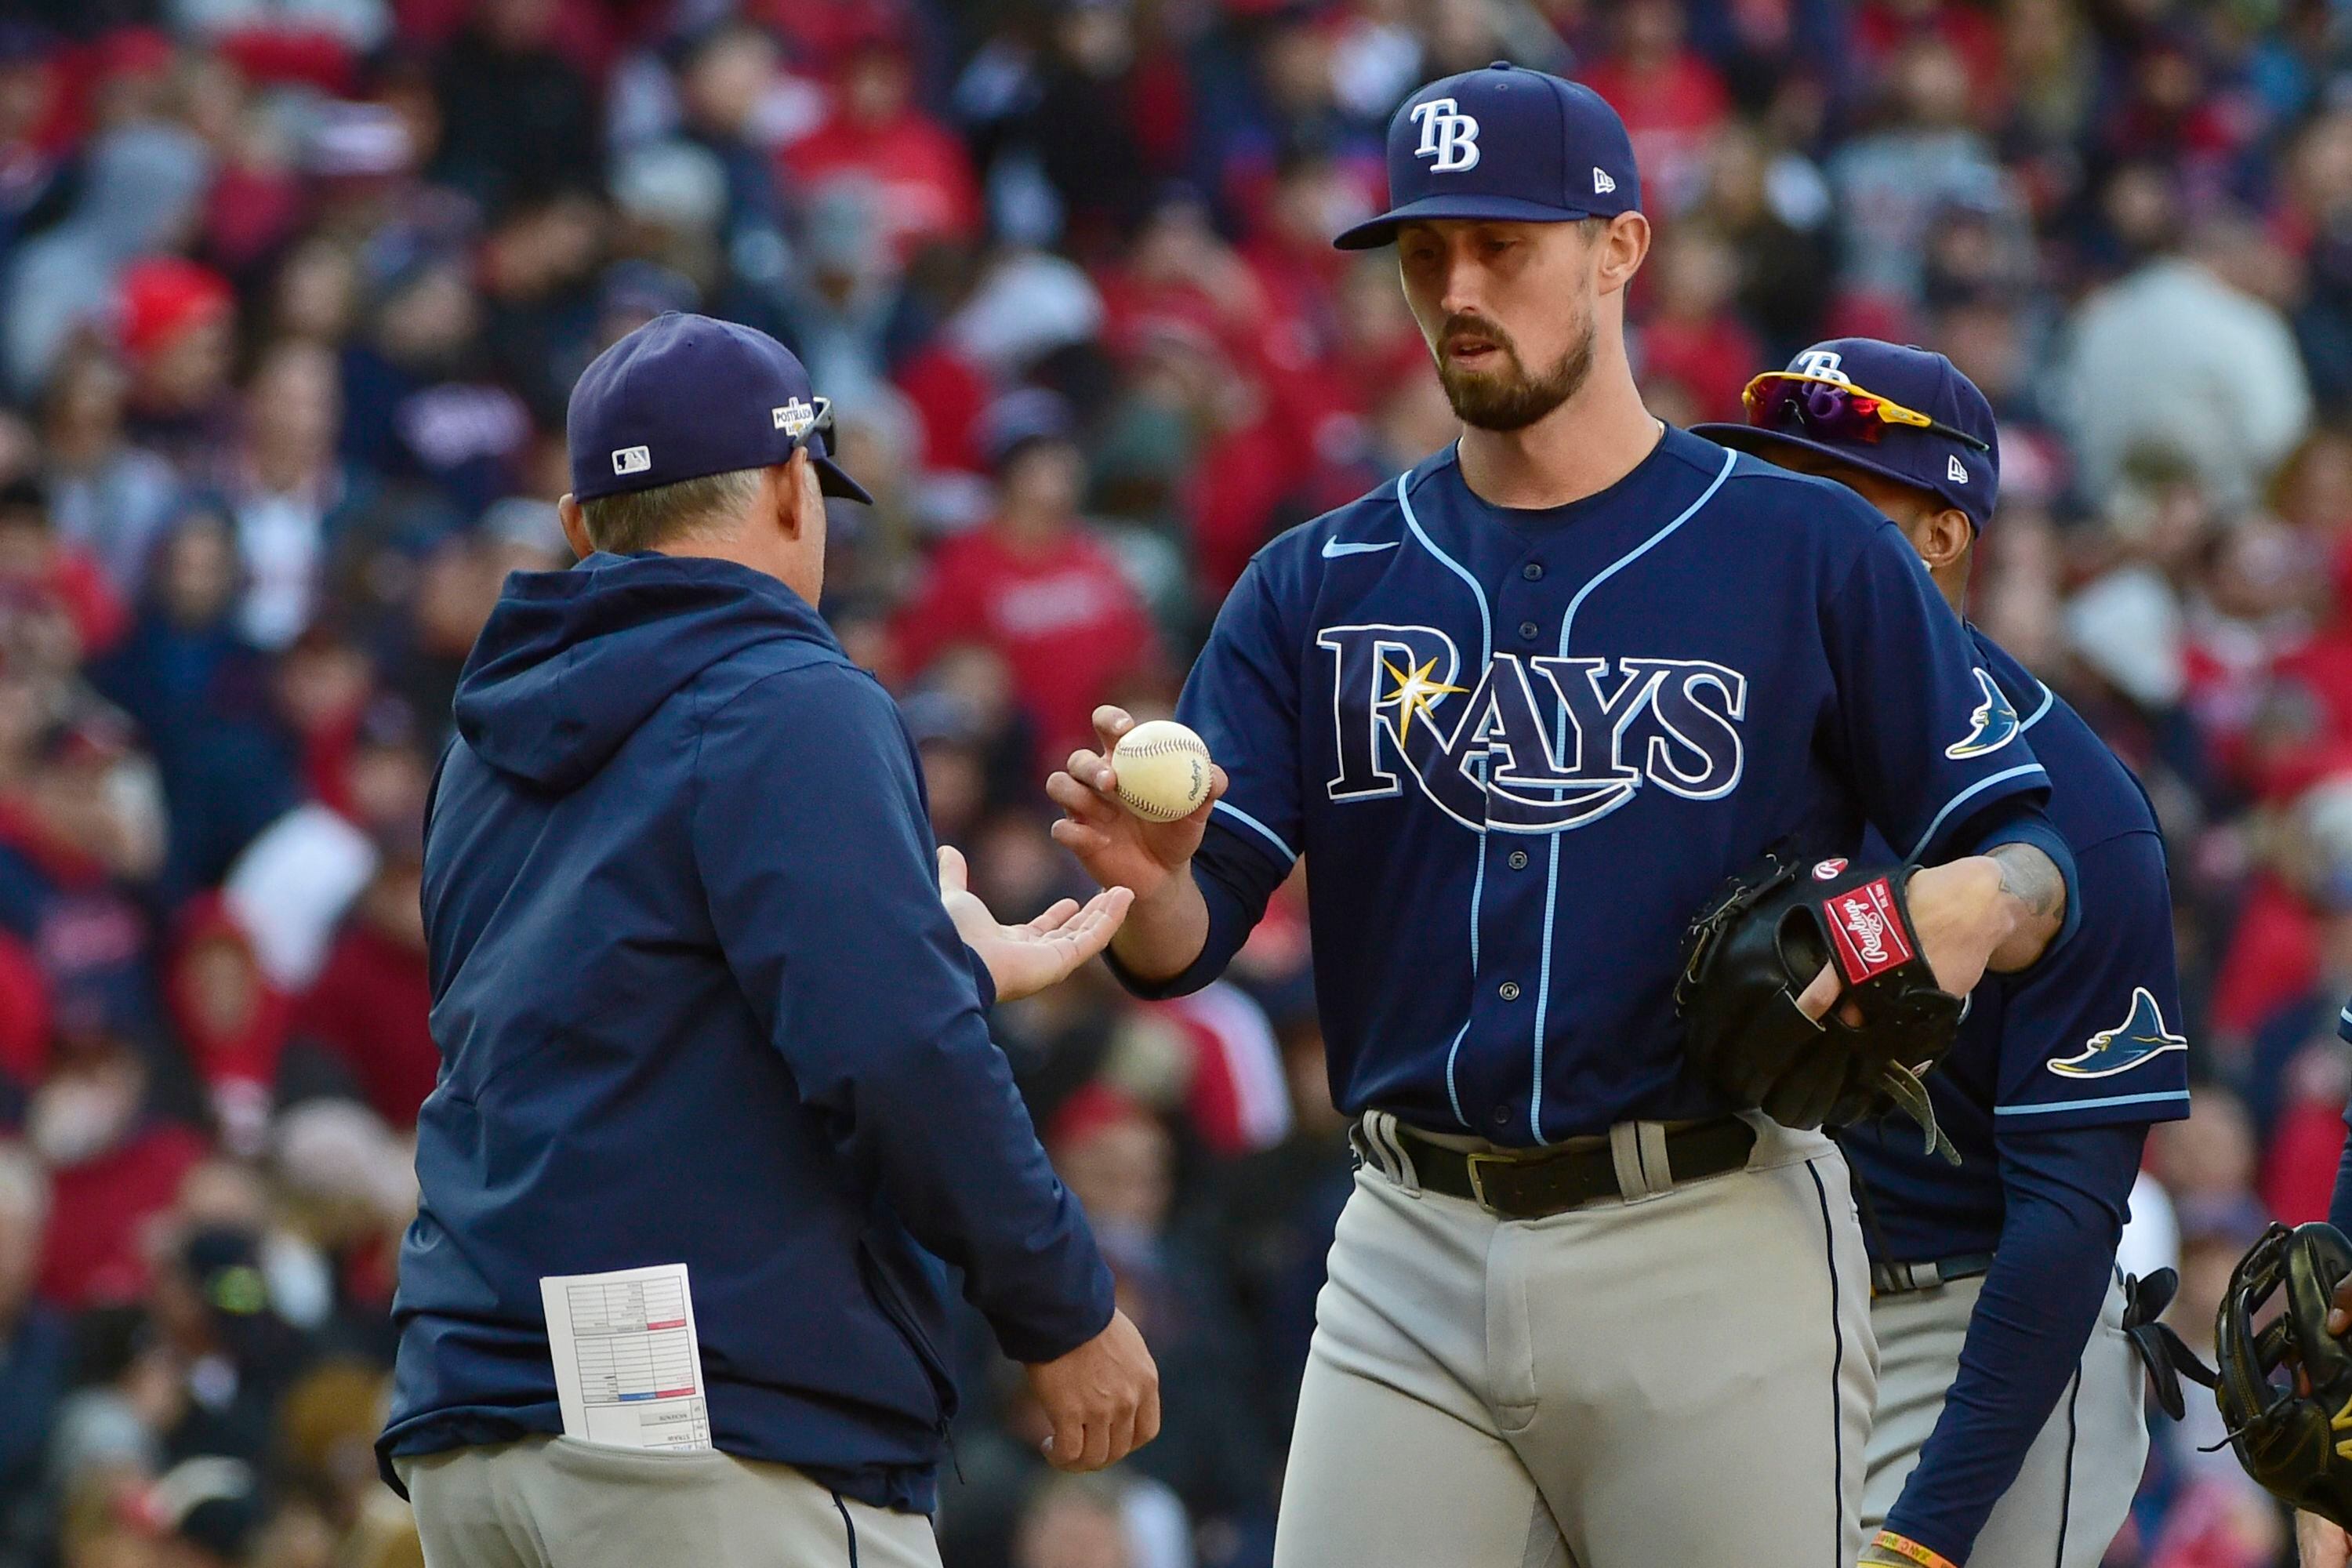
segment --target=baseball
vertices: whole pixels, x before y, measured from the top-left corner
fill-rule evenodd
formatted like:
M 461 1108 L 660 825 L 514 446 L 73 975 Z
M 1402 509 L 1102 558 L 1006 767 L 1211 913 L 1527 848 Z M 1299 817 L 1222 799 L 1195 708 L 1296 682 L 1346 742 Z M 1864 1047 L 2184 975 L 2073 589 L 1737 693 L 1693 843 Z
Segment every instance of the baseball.
M 1118 740 L 1112 754 L 1118 797 L 1131 813 L 1152 822 L 1171 822 L 1196 810 L 1209 792 L 1211 758 L 1204 742 L 1192 729 L 1172 721 L 1156 720 L 1139 723 Z

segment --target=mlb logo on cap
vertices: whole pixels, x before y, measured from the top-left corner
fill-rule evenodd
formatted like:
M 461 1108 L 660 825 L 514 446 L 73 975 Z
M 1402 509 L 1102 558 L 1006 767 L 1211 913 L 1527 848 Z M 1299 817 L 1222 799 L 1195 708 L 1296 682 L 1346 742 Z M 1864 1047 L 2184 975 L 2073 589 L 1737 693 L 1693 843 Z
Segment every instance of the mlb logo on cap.
M 667 311 L 620 339 L 593 362 L 573 388 L 566 418 L 573 496 L 582 500 L 790 461 L 796 443 L 805 447 L 825 495 L 870 502 L 871 495 L 838 467 L 826 446 L 825 400 L 815 395 L 805 367 L 782 343 L 755 329 L 696 314 Z
M 1401 106 L 1387 132 L 1390 210 L 1337 237 L 1339 249 L 1369 249 L 1392 241 L 1399 225 L 1418 220 L 1454 219 L 1560 222 L 1639 210 L 1639 178 L 1629 138 L 1614 109 L 1590 89 L 1549 74 L 1500 62 L 1427 85 Z

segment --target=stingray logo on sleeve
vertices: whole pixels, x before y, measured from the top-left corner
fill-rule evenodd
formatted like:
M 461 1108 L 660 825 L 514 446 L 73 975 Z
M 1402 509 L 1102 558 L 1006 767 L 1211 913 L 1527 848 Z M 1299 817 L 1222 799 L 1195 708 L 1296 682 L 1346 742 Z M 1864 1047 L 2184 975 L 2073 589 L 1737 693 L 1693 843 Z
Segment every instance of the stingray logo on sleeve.
M 2015 708 L 1984 668 L 1977 668 L 1971 670 L 1983 699 L 1970 714 L 1969 733 L 1946 750 L 1945 755 L 1951 760 L 1968 760 L 2000 750 L 2021 733 L 2023 727 Z
M 2079 1079 L 2106 1078 L 2128 1071 L 2169 1052 L 2187 1050 L 2188 1038 L 2168 1032 L 2157 1000 L 2147 987 L 2134 989 L 2130 1010 L 2122 1023 L 2091 1036 L 2082 1051 L 2071 1058 L 2053 1059 L 2046 1064 L 2050 1071 L 2063 1077 Z

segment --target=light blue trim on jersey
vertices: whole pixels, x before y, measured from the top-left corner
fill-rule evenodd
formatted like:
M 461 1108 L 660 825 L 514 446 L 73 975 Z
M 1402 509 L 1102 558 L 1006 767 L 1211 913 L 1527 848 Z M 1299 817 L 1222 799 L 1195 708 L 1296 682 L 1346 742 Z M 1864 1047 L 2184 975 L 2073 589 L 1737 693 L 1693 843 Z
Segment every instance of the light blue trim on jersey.
M 1430 553 L 1449 569 L 1469 587 L 1478 606 L 1482 629 L 1481 670 L 1492 657 L 1492 633 L 1491 617 L 1483 588 L 1475 577 L 1455 560 L 1438 548 L 1419 522 L 1409 497 L 1408 481 L 1412 475 L 1409 471 L 1399 476 L 1395 487 L 1398 500 L 1408 529 Z
M 1729 478 L 1738 458 L 1738 452 L 1727 450 L 1724 462 L 1717 476 L 1688 507 L 1648 539 L 1590 579 L 1572 598 L 1564 614 L 1559 648 L 1559 657 L 1566 658 L 1573 621 L 1584 600 L 1603 583 L 1636 560 L 1684 525 L 1709 501 Z M 1559 732 L 1564 745 L 1566 717 L 1563 713 Z
M 2352 1026 L 2352 1004 L 2348 1004 L 2339 1014 L 2339 1025 Z
M 1445 1065 L 1445 1079 L 1449 1100 L 1457 1121 L 1466 1131 L 1472 1127 L 1462 1107 L 1455 1079 L 1455 1063 L 1459 1049 L 1470 1026 L 1471 1019 L 1466 1016 L 1465 1022 L 1450 1045 Z M 1475 968 L 1474 964 L 1474 993 L 1475 989 Z
M 1400 475 L 1395 484 L 1396 495 L 1404 521 L 1412 535 L 1433 556 L 1465 582 L 1471 590 L 1479 611 L 1482 632 L 1480 668 L 1482 674 L 1492 657 L 1492 625 L 1485 591 L 1475 576 L 1457 562 L 1438 548 L 1421 525 L 1409 498 L 1410 471 Z M 1461 1107 L 1454 1076 L 1458 1053 L 1475 1016 L 1476 983 L 1479 966 L 1479 924 L 1483 893 L 1485 850 L 1483 833 L 1469 911 L 1469 938 L 1472 970 L 1472 1011 L 1448 1048 L 1445 1068 L 1445 1079 L 1450 1100 L 1458 1121 L 1468 1131 L 1472 1126 Z
M 1479 917 L 1482 905 L 1486 840 L 1481 837 L 1470 907 L 1470 951 L 1472 969 L 1472 1006 L 1475 1014 L 1476 986 L 1480 963 Z M 1470 1026 L 1471 1018 L 1466 1018 L 1449 1047 L 1445 1066 L 1445 1079 L 1449 1100 L 1457 1120 L 1466 1131 L 1473 1128 L 1462 1108 L 1454 1072 L 1459 1049 Z
M 1223 812 L 1262 837 L 1284 855 L 1286 862 L 1295 863 L 1298 858 L 1298 853 L 1285 843 L 1278 835 L 1266 826 L 1240 808 L 1220 799 L 1213 808 L 1213 812 Z
M 1990 788 L 2017 778 L 2039 774 L 2047 779 L 2046 769 L 2037 763 L 2018 765 L 1984 778 L 1958 794 L 1941 809 L 1906 858 L 1906 861 L 1916 861 L 1958 807 Z
M 2051 711 L 2055 700 L 2055 692 L 2043 682 L 2042 686 L 2043 699 L 2032 714 L 2021 723 L 2017 733 L 2022 734 Z
M 1552 959 L 1561 834 L 1564 828 L 1551 831 L 1538 994 L 1535 1007 L 1529 1122 L 1531 1134 L 1538 1146 L 1548 1144 L 1541 1129 L 1544 1047 Z M 1559 656 L 1566 658 L 1574 619 L 1582 604 L 1598 587 L 1654 548 L 1696 516 L 1717 494 L 1734 470 L 1738 453 L 1727 449 L 1718 473 L 1684 510 L 1637 546 L 1588 580 L 1575 594 L 1564 612 L 1559 645 Z M 1568 715 L 1564 705 L 1556 729 L 1555 751 L 1564 750 Z
M 2160 1102 L 2185 1102 L 2190 1099 L 2189 1090 L 2171 1090 L 2011 1107 L 1995 1107 L 1995 1117 L 2025 1116 Z

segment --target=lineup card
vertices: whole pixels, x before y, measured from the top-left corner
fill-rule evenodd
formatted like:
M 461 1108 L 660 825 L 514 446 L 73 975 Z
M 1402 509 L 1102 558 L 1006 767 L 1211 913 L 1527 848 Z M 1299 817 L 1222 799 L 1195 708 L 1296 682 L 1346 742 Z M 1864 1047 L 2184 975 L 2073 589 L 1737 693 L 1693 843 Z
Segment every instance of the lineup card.
M 565 1436 L 629 1448 L 690 1451 L 712 1447 L 687 1266 L 672 1264 L 586 1275 L 543 1277 L 541 1283 Z

